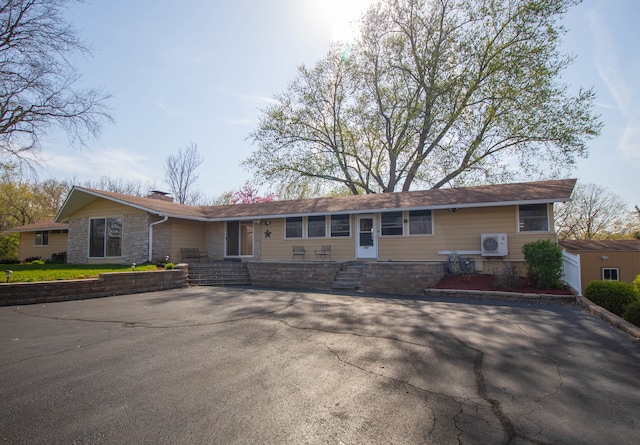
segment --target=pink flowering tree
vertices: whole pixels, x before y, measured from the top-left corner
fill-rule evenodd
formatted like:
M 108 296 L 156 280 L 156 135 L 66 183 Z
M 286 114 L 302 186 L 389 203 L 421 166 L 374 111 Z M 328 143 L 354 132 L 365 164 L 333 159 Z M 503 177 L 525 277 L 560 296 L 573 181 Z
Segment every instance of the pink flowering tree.
M 277 194 L 270 192 L 262 197 L 258 195 L 258 190 L 247 181 L 239 190 L 231 192 L 231 202 L 234 204 L 247 204 L 252 203 L 271 202 L 277 200 Z

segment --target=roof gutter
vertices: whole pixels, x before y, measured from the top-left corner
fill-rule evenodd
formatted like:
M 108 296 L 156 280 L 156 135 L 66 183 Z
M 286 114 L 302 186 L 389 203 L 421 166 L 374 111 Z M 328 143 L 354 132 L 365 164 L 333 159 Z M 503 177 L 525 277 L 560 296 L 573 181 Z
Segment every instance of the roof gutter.
M 161 220 L 154 222 L 149 225 L 149 234 L 148 255 L 148 261 L 151 262 L 152 260 L 153 237 L 153 230 L 154 226 L 163 223 L 167 222 L 169 217 L 167 216 L 163 216 L 165 217 Z

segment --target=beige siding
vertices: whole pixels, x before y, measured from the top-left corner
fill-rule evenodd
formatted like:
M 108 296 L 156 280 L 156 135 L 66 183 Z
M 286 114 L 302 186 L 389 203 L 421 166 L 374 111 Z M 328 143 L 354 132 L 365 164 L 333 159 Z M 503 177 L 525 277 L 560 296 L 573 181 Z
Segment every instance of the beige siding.
M 474 258 L 480 267 L 482 262 L 523 261 L 522 245 L 540 239 L 556 240 L 553 232 L 518 233 L 518 206 L 506 206 L 501 207 L 459 209 L 454 212 L 447 210 L 435 210 L 432 215 L 434 228 L 433 235 L 380 236 L 378 260 L 417 261 L 443 261 L 447 256 L 437 252 L 450 252 L 481 251 L 481 234 L 486 233 L 507 233 L 508 254 L 506 257 L 483 257 L 478 254 L 464 254 Z M 408 233 L 408 224 L 405 224 L 404 233 Z
M 627 251 L 623 252 L 617 251 L 600 251 L 576 252 L 574 251 L 570 253 L 580 254 L 581 270 L 581 281 L 583 293 L 588 284 L 592 281 L 597 280 L 602 280 L 604 268 L 618 268 L 619 272 L 619 280 L 623 282 L 632 283 L 636 276 L 640 274 L 640 252 L 636 251 Z M 601 259 L 602 256 L 606 256 L 606 259 Z
M 147 212 L 128 206 L 124 205 L 100 198 L 71 215 L 70 214 L 70 219 L 98 217 L 105 217 L 120 216 L 126 214 L 130 215 L 135 214 L 144 214 Z
M 355 240 L 353 232 L 355 225 L 355 218 L 351 217 L 351 236 L 347 237 L 304 238 L 296 239 L 285 239 L 284 234 L 284 219 L 272 219 L 269 226 L 263 226 L 261 236 L 261 260 L 292 259 L 292 246 L 304 246 L 306 253 L 305 260 L 316 260 L 315 250 L 319 250 L 324 245 L 331 245 L 331 260 L 351 260 L 355 258 Z M 266 238 L 264 233 L 267 229 L 271 232 L 270 237 Z M 327 225 L 327 234 L 329 234 L 329 228 Z
M 67 233 L 49 233 L 49 246 L 38 246 L 34 245 L 35 236 L 35 232 L 23 232 L 20 234 L 19 251 L 19 260 L 23 261 L 27 258 L 36 257 L 40 257 L 44 259 L 50 259 L 53 254 L 67 251 L 67 241 L 68 237 Z
M 505 206 L 499 207 L 459 209 L 454 212 L 447 210 L 434 210 L 432 214 L 433 222 L 433 235 L 408 235 L 408 223 L 404 223 L 404 236 L 384 236 L 380 235 L 381 219 L 380 214 L 376 214 L 378 237 L 378 261 L 444 261 L 448 257 L 445 252 L 454 251 L 459 252 L 474 251 L 478 254 L 464 254 L 474 258 L 479 269 L 484 270 L 495 265 L 499 268 L 505 261 L 514 262 L 524 261 L 522 246 L 527 243 L 541 239 L 555 240 L 555 232 L 518 233 L 518 206 Z M 305 260 L 315 260 L 314 250 L 328 244 L 332 246 L 332 260 L 351 260 L 356 258 L 356 215 L 351 218 L 351 236 L 343 238 L 314 238 L 284 239 L 284 219 L 273 219 L 267 227 L 271 234 L 269 238 L 262 238 L 262 260 L 291 259 L 293 245 L 302 245 L 307 253 Z M 482 257 L 479 253 L 481 249 L 481 237 L 482 233 L 507 233 L 508 255 L 504 257 Z M 408 212 L 404 212 L 404 219 L 408 219 Z
M 173 219 L 170 221 L 172 234 L 171 239 L 171 250 L 170 257 L 182 262 L 180 248 L 197 248 L 202 252 L 207 252 L 206 235 L 206 224 L 203 222 Z

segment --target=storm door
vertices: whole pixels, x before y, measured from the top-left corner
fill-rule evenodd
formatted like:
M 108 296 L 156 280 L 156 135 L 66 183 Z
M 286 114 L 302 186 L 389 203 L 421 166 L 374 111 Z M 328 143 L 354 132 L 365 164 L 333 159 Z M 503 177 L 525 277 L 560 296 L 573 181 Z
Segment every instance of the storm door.
M 357 220 L 357 258 L 377 258 L 377 245 L 376 232 L 375 215 L 358 215 Z

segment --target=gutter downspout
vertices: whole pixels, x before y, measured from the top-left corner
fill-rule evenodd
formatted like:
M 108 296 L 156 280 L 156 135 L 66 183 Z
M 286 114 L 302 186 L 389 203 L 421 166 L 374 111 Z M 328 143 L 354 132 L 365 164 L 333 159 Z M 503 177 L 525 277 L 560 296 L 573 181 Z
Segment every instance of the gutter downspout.
M 167 221 L 169 217 L 165 216 L 162 220 L 154 222 L 149 225 L 149 235 L 148 256 L 148 261 L 151 262 L 152 260 L 153 237 L 153 226 L 163 223 L 167 222 Z

